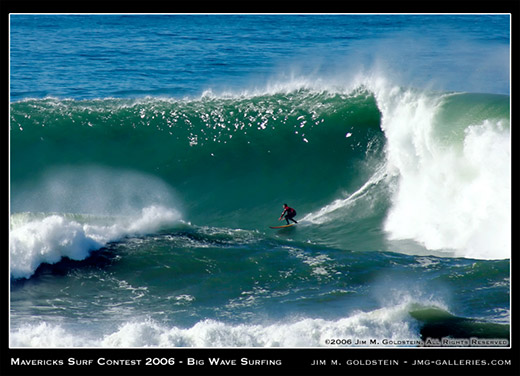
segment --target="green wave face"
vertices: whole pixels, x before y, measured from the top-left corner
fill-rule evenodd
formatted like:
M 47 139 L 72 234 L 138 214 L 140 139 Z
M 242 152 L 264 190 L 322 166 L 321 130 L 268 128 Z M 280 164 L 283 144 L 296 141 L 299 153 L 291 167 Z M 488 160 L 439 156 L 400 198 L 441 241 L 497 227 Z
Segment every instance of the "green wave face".
M 67 180 L 65 169 L 72 176 L 69 180 L 79 180 L 84 174 L 83 185 L 96 168 L 118 177 L 118 171 L 136 171 L 162 180 L 180 195 L 193 218 L 207 224 L 217 221 L 231 225 L 234 217 L 248 213 L 250 222 L 245 226 L 254 226 L 266 219 L 256 222 L 254 218 L 276 215 L 284 202 L 289 201 L 304 211 L 326 202 L 341 190 L 357 184 L 364 179 L 363 170 L 368 148 L 377 155 L 385 141 L 379 127 L 380 115 L 373 96 L 366 92 L 345 95 L 299 91 L 294 93 L 230 99 L 215 98 L 187 101 L 152 99 L 137 101 L 110 99 L 96 101 L 38 100 L 14 103 L 11 109 L 11 180 L 14 194 L 22 187 L 41 184 L 41 180 L 49 179 L 49 171 L 60 170 L 59 179 Z M 124 185 L 124 181 L 115 182 Z

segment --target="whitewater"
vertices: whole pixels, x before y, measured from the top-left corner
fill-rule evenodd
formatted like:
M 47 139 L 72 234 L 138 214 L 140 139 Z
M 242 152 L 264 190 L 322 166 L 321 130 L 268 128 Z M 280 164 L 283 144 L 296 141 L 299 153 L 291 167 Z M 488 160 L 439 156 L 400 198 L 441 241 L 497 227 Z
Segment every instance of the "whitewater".
M 385 221 L 384 227 L 389 239 L 399 240 L 412 239 L 422 244 L 429 250 L 453 250 L 453 255 L 472 258 L 491 259 L 509 258 L 511 247 L 511 179 L 511 166 L 509 162 L 511 157 L 509 122 L 506 118 L 486 117 L 495 109 L 487 109 L 470 95 L 459 93 L 423 93 L 412 90 L 389 86 L 384 79 L 377 79 L 375 85 L 363 79 L 363 87 L 372 87 L 382 118 L 381 125 L 386 137 L 386 158 L 367 181 L 355 192 L 322 208 L 318 212 L 308 214 L 304 219 L 314 223 L 321 223 L 338 218 L 333 213 L 353 205 L 369 191 L 371 187 L 386 179 L 397 177 L 397 182 L 388 188 L 392 190 L 392 206 Z M 449 125 L 445 123 L 450 108 L 460 103 L 459 112 Z
M 404 24 L 413 29 L 405 40 L 419 38 L 422 22 L 402 16 L 389 23 L 375 16 L 355 18 L 325 17 L 331 26 L 323 27 L 321 18 L 284 17 L 269 19 L 283 29 L 309 21 L 305 44 L 288 32 L 303 57 L 334 47 L 339 56 L 350 56 L 327 67 L 326 58 L 302 59 L 288 74 L 273 74 L 284 61 L 276 47 L 287 46 L 284 38 L 277 39 L 259 23 L 250 25 L 246 16 L 227 23 L 225 16 L 207 17 L 208 23 L 188 17 L 153 17 L 152 25 L 140 18 L 98 17 L 95 22 L 107 45 L 89 45 L 77 25 L 94 21 L 86 17 L 44 18 L 36 30 L 31 18 L 21 17 L 14 22 L 10 115 L 10 213 L 9 254 L 10 288 L 10 346 L 14 348 L 271 347 L 331 347 L 330 339 L 356 339 L 367 347 L 418 347 L 427 337 L 510 339 L 511 182 L 511 144 L 510 99 L 500 80 L 460 81 L 487 91 L 444 87 L 445 78 L 456 77 L 438 62 L 439 76 L 428 81 L 428 46 L 441 42 L 430 36 L 409 62 L 417 64 L 407 73 L 397 68 L 398 54 L 389 54 L 385 65 L 368 54 L 379 45 L 397 45 Z M 21 49 L 25 29 L 51 37 L 49 49 L 60 40 L 76 52 L 78 68 L 92 66 L 102 77 L 107 66 L 113 67 L 112 80 L 102 88 L 88 69 L 75 85 L 59 87 L 48 75 L 34 76 L 16 61 L 26 53 L 28 61 L 46 51 Z M 138 62 L 121 47 L 110 49 L 120 32 L 141 33 L 149 44 L 136 45 L 136 55 L 151 49 L 160 55 L 156 61 Z M 486 60 L 480 71 L 502 71 L 503 33 L 497 20 L 494 40 L 478 50 Z M 466 44 L 464 30 L 454 34 L 443 56 L 460 69 L 457 50 L 469 54 L 479 42 L 472 39 Z M 272 231 L 285 202 L 297 209 L 298 226 Z M 242 45 L 256 60 L 237 53 L 236 27 L 257 30 L 259 40 Z M 441 37 L 460 27 L 456 16 L 441 22 Z M 333 39 L 337 29 L 350 30 L 350 21 L 361 30 L 357 36 Z M 70 82 L 70 61 L 64 56 L 55 65 L 63 68 L 60 82 Z M 381 33 L 378 45 L 371 39 L 365 22 L 376 22 Z M 22 75 L 38 77 L 39 86 L 26 87 Z M 218 24 L 222 34 L 212 35 L 206 27 Z M 147 90 L 142 78 L 151 76 Z M 198 37 L 182 39 L 183 32 Z M 65 26 L 70 34 L 57 33 Z M 338 346 L 356 347 L 347 341 Z M 479 28 L 475 35 L 489 35 Z

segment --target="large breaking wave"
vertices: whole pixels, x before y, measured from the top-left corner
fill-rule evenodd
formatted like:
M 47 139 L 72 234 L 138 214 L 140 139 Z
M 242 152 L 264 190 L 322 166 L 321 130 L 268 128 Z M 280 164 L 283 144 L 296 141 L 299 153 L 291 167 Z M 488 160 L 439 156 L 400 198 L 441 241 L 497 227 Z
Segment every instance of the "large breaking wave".
M 97 100 L 29 99 L 11 104 L 11 272 L 14 277 L 29 277 L 41 262 L 54 263 L 64 256 L 79 259 L 110 242 L 130 234 L 156 230 L 181 218 L 198 225 L 263 230 L 276 216 L 283 201 L 296 206 L 307 229 L 306 237 L 313 242 L 351 250 L 362 249 L 428 253 L 483 259 L 510 258 L 511 217 L 510 128 L 508 95 L 424 92 L 390 85 L 384 79 L 364 78 L 348 89 L 305 84 L 288 85 L 257 92 L 231 95 L 208 93 L 197 99 L 148 98 L 135 100 L 110 98 Z M 155 216 L 137 229 L 135 223 L 148 215 Z M 99 226 L 100 217 L 109 222 Z M 82 214 L 81 222 L 73 217 Z

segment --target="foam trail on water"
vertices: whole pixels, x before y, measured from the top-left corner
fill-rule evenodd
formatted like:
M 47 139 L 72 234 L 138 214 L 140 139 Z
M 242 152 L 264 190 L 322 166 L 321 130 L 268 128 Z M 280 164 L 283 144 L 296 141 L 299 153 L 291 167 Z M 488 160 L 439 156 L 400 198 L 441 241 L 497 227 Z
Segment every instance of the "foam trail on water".
M 305 222 L 309 222 L 315 224 L 321 224 L 329 222 L 337 218 L 334 213 L 341 209 L 347 210 L 359 200 L 365 198 L 372 188 L 387 177 L 386 165 L 381 165 L 375 172 L 369 179 L 369 180 L 353 193 L 344 198 L 335 200 L 331 203 L 314 212 L 308 214 L 300 221 Z

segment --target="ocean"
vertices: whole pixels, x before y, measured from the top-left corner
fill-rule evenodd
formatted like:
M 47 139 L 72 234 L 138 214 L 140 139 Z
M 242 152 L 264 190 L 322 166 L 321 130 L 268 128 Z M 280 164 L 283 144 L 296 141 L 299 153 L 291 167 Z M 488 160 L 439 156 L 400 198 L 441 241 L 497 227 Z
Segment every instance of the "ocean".
M 10 348 L 60 348 L 221 347 L 225 348 L 420 347 L 429 338 L 510 339 L 511 211 L 510 72 L 510 15 L 154 15 L 10 15 L 10 222 L 9 245 L 10 295 Z M 284 202 L 296 209 L 298 225 L 275 231 Z

